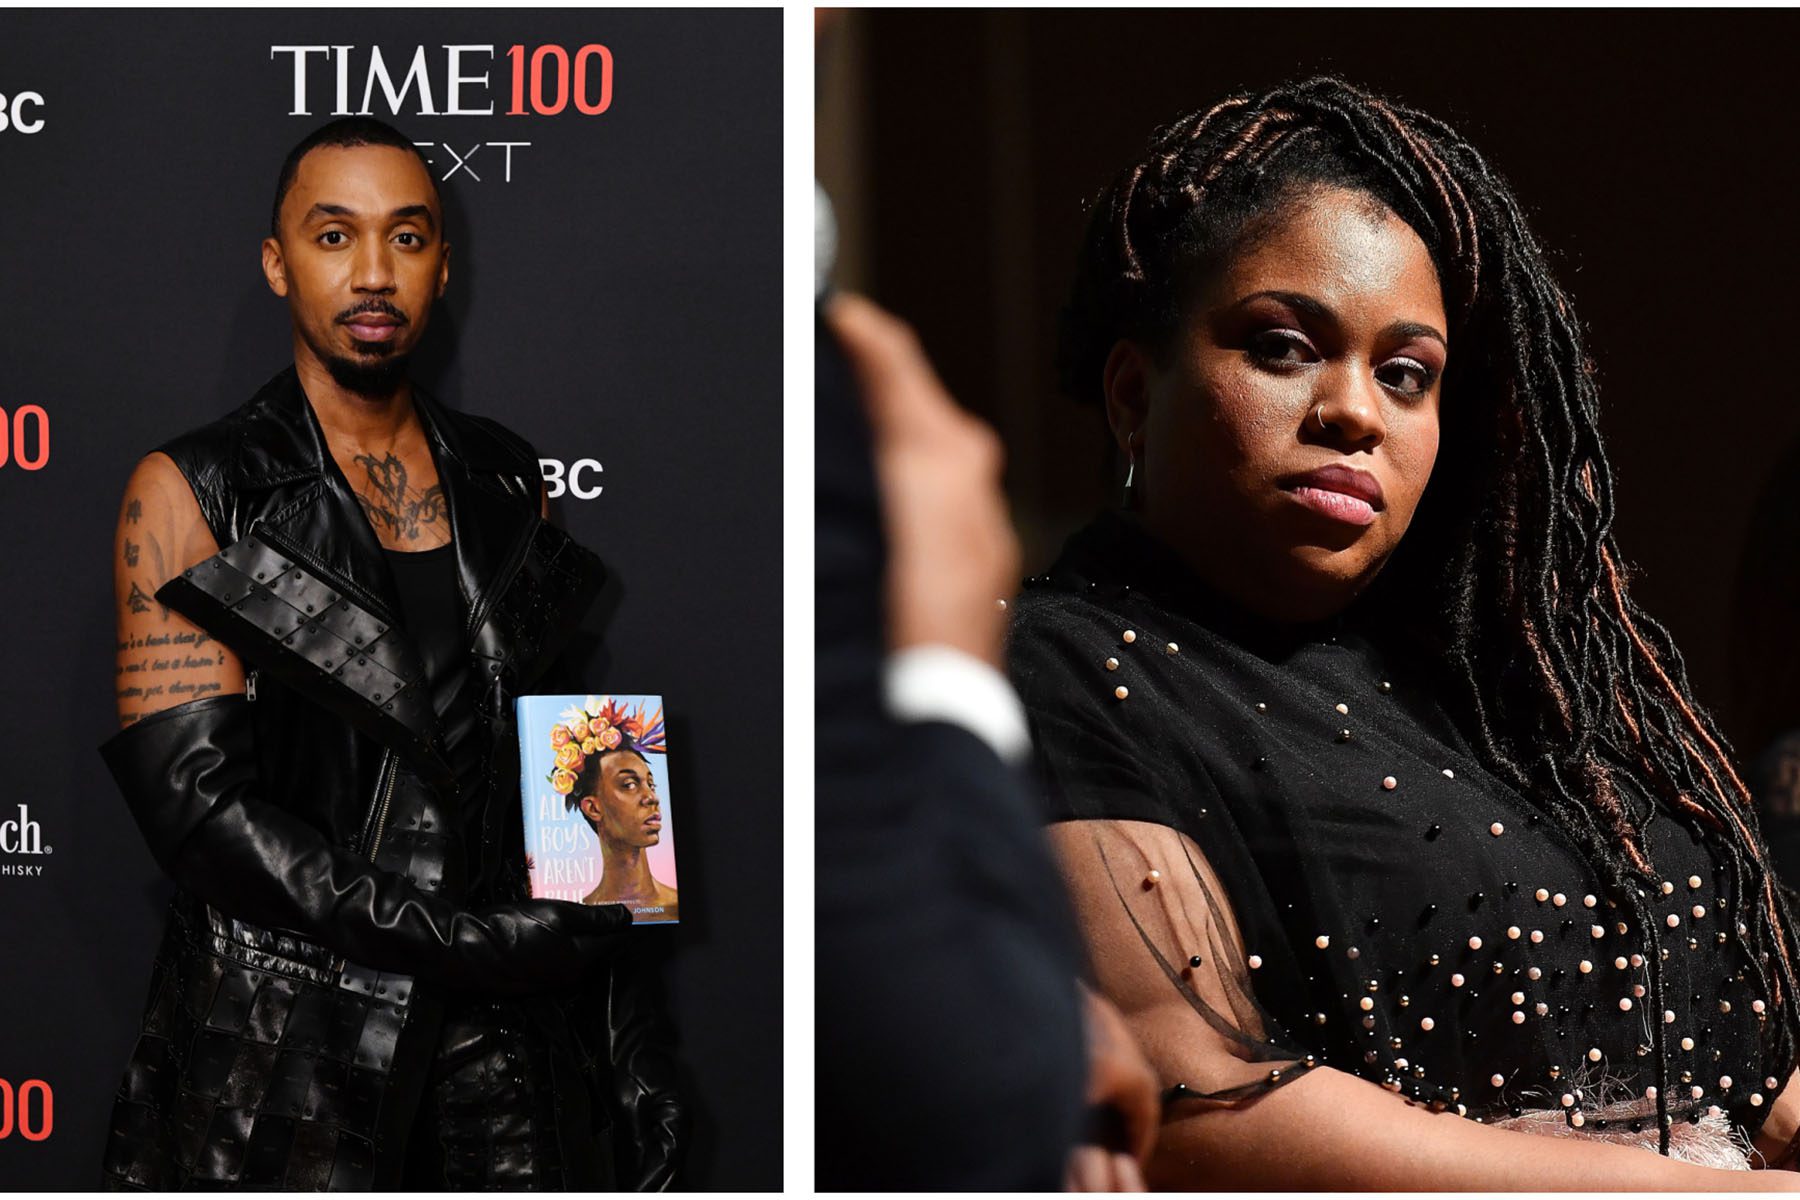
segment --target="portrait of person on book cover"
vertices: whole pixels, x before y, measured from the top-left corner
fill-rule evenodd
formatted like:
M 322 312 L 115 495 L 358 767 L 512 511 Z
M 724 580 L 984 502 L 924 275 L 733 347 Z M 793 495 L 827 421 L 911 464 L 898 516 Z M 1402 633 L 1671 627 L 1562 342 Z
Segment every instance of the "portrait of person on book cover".
M 590 709 L 572 708 L 551 730 L 549 739 L 556 757 L 550 781 L 570 811 L 585 821 L 595 836 L 600 880 L 581 900 L 581 904 L 626 904 L 637 921 L 679 921 L 679 911 L 672 853 L 651 854 L 664 840 L 666 784 L 659 781 L 656 761 L 666 757 L 666 742 L 660 704 L 652 716 L 648 704 L 640 703 L 635 709 L 612 698 Z

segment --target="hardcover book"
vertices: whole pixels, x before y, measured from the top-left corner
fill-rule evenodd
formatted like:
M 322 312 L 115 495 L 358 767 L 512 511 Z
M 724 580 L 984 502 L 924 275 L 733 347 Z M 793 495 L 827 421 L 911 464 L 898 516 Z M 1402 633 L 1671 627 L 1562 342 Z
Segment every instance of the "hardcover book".
M 623 903 L 638 923 L 678 922 L 677 874 L 667 775 L 667 750 L 661 697 L 650 695 L 527 695 L 515 700 L 521 766 L 525 842 L 532 897 L 591 904 Z

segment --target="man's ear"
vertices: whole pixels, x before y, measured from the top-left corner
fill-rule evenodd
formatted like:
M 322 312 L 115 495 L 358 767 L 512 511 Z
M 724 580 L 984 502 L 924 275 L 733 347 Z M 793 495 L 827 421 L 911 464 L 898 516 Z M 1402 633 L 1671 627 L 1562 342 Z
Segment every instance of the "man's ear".
M 268 237 L 263 240 L 261 254 L 262 268 L 267 284 L 275 295 L 285 298 L 288 294 L 288 285 L 286 277 L 285 261 L 279 240 L 274 237 Z
M 452 246 L 446 242 L 443 248 L 443 255 L 441 263 L 435 299 L 441 299 L 446 292 L 450 274 L 450 257 Z

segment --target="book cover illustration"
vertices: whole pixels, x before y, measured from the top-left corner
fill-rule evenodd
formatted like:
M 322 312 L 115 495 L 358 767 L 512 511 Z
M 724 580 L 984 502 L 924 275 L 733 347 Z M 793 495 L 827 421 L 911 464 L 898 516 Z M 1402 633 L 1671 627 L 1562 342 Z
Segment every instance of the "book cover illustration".
M 515 700 L 521 766 L 525 842 L 532 897 L 583 903 L 626 903 L 638 923 L 667 923 L 679 921 L 676 864 L 667 775 L 667 745 L 660 695 L 527 695 Z

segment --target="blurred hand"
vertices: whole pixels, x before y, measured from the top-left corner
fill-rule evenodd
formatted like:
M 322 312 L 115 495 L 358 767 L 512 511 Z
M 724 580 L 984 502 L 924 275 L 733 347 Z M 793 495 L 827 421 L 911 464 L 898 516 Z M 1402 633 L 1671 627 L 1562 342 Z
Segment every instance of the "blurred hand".
M 1000 668 L 1006 615 L 996 601 L 1015 592 L 1021 557 L 999 484 L 1003 458 L 998 439 L 987 426 L 961 409 L 941 384 L 911 328 L 864 298 L 839 294 L 825 307 L 825 322 L 840 341 L 862 394 L 874 436 L 874 462 L 881 490 L 889 550 L 887 597 L 889 649 L 931 644 L 949 645 Z
M 1145 1191 L 1141 1168 L 1155 1142 L 1160 1115 L 1157 1079 L 1119 1011 L 1108 1001 L 1081 984 L 1088 1048 L 1088 1085 L 1086 1099 L 1090 1108 L 1107 1108 L 1118 1115 L 1123 1144 L 1102 1146 L 1089 1143 L 1078 1147 L 1071 1156 L 1064 1187 L 1071 1191 Z

